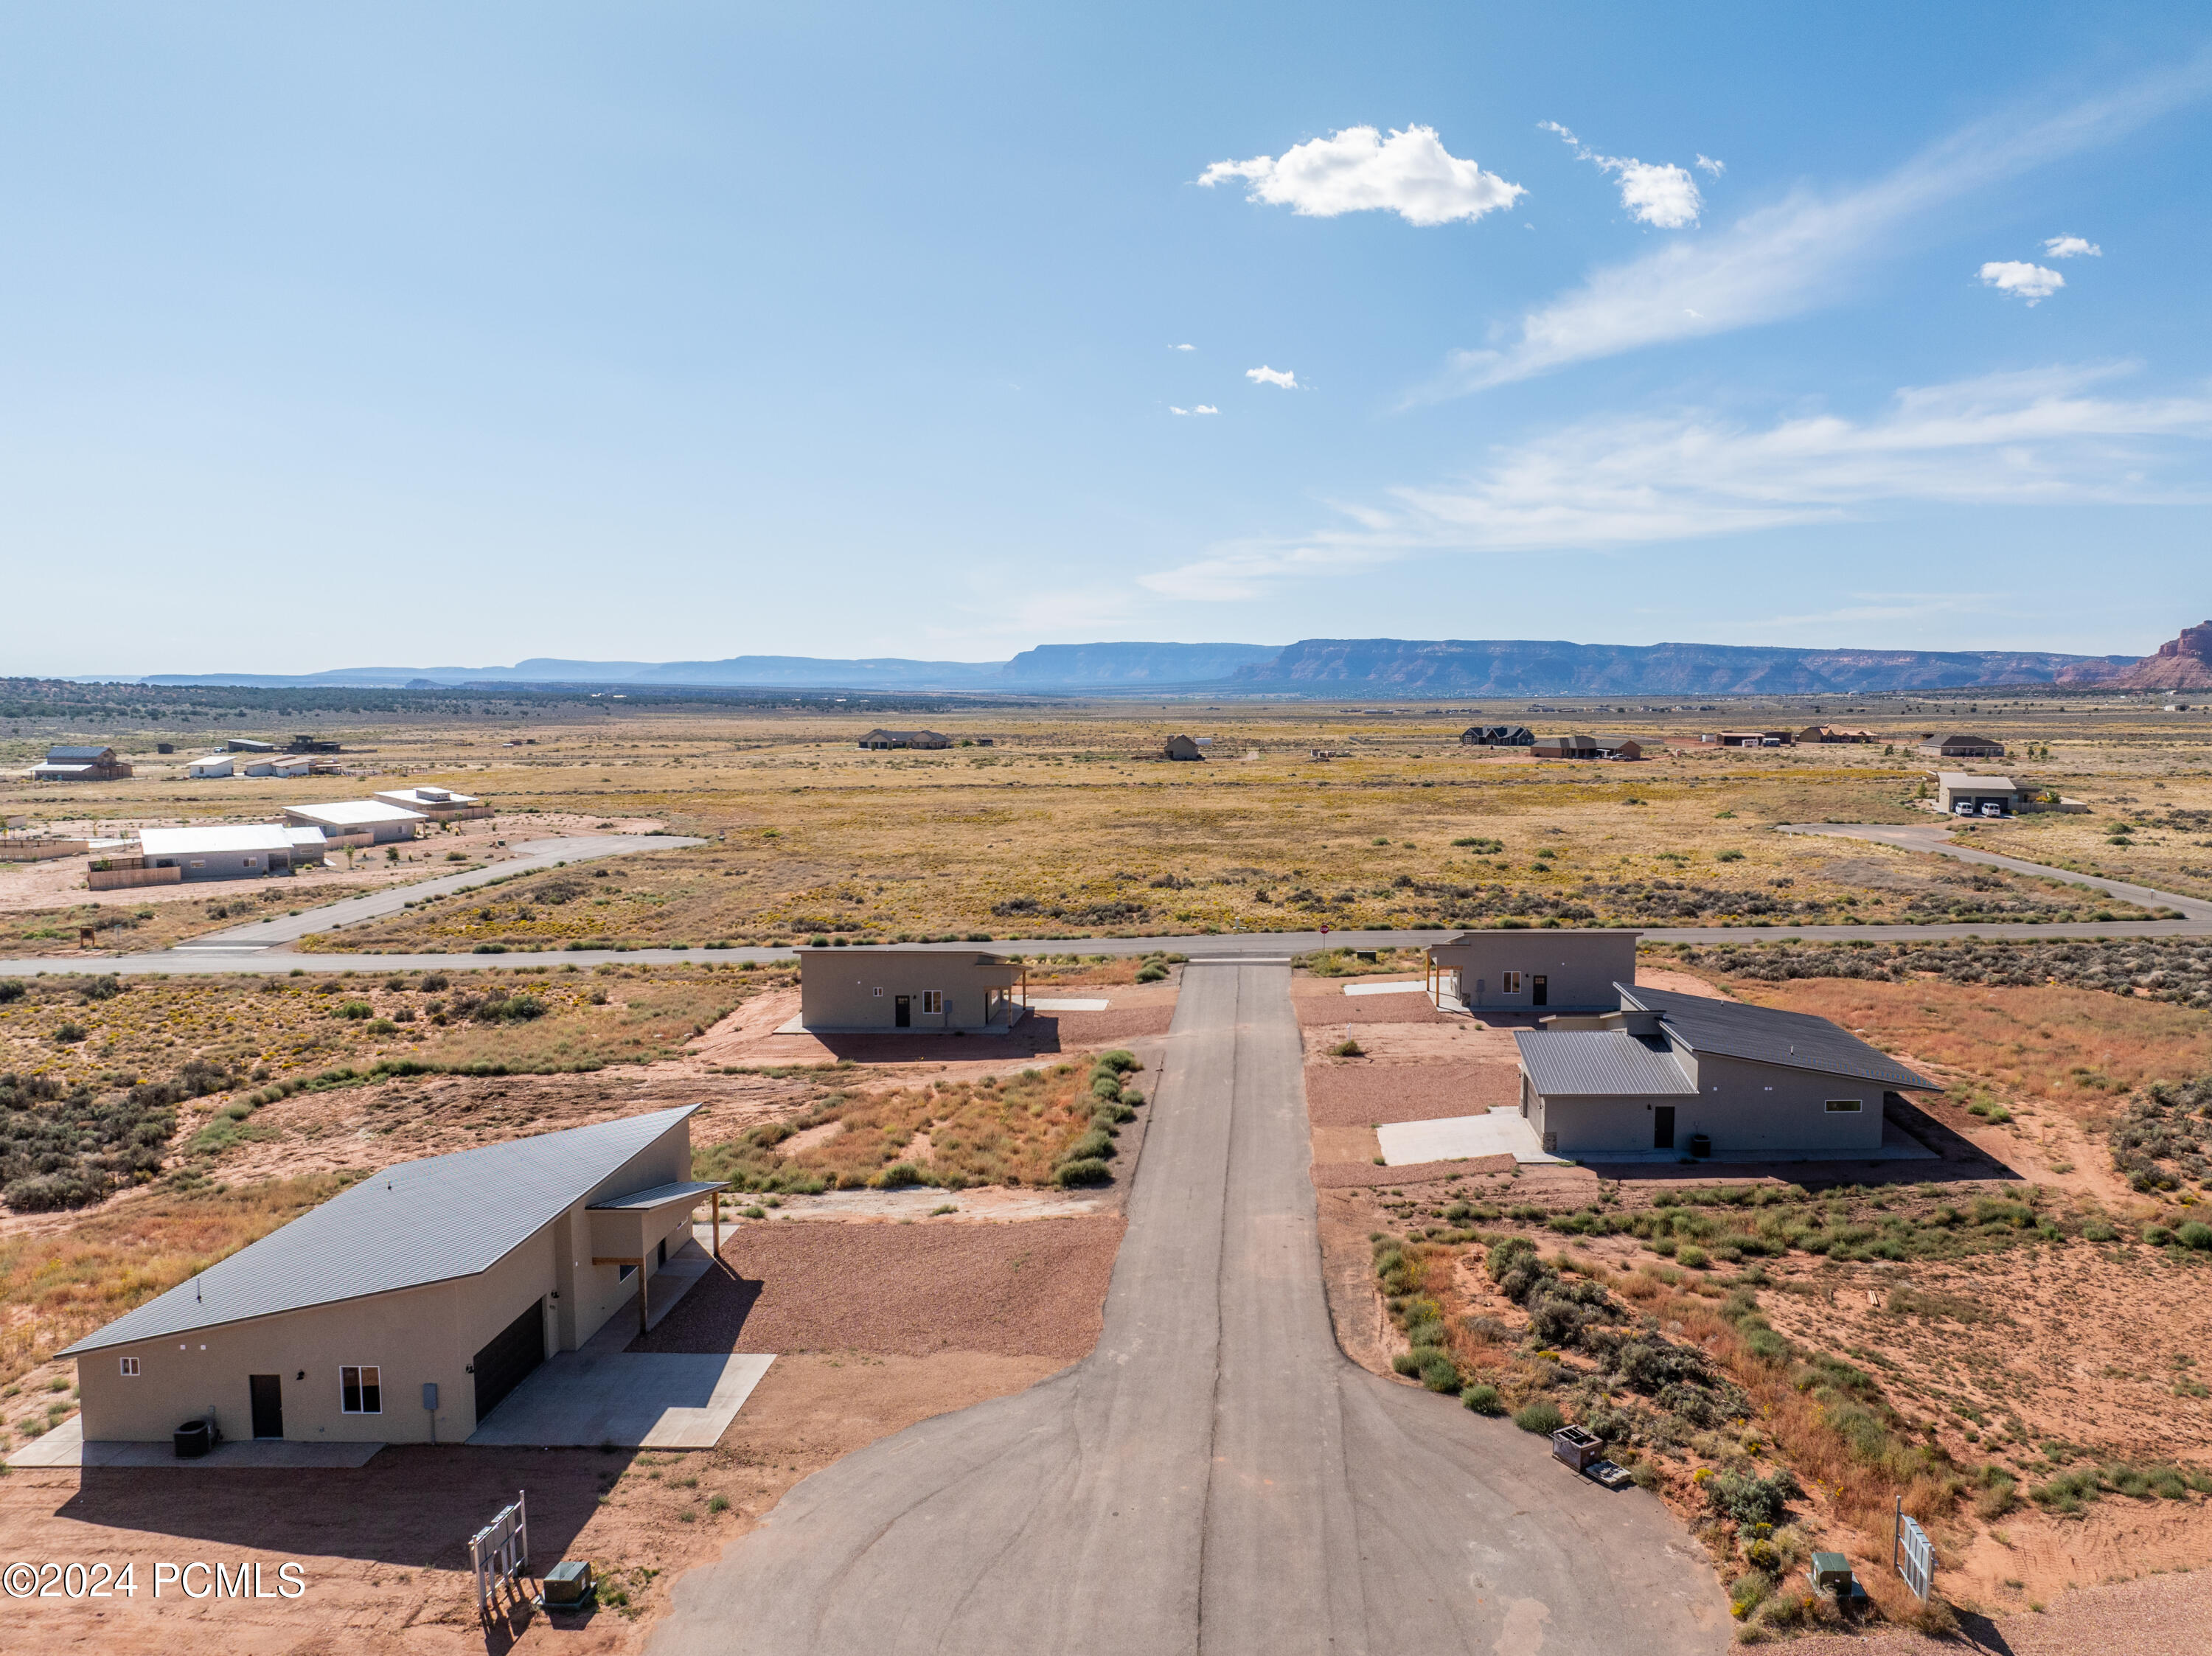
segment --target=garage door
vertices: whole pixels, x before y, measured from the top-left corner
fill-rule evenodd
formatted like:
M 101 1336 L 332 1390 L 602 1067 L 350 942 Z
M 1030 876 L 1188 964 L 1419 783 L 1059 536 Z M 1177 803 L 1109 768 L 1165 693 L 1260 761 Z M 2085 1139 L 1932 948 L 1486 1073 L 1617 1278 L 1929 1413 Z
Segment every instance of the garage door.
M 533 1302 L 498 1335 L 477 1353 L 473 1361 L 476 1419 L 479 1423 L 544 1359 L 542 1302 Z

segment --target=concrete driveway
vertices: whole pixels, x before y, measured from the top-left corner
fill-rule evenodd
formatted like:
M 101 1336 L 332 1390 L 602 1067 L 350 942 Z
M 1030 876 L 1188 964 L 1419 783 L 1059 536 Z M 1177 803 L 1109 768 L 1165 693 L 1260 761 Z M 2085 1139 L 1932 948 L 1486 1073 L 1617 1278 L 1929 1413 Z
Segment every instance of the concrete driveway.
M 870 1652 L 872 1655 L 1197 1653 L 1402 1656 L 1717 1652 L 1729 1642 L 1728 1606 L 1701 1553 L 1652 1496 L 1608 1494 L 1551 1462 L 1543 1442 L 1439 1397 L 1366 1374 L 1336 1349 L 1323 1296 L 1297 1033 L 1285 964 L 1194 963 L 1183 984 L 1097 1350 L 1029 1392 L 922 1423 L 854 1454 L 796 1487 L 760 1528 L 682 1580 L 648 1647 L 656 1656 Z

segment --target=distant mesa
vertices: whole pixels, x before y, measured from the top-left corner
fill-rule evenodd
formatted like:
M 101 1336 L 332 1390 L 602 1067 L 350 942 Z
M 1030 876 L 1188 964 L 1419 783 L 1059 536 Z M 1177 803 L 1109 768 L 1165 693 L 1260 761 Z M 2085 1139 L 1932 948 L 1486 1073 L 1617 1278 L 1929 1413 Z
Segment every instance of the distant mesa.
M 2160 646 L 2155 653 L 2141 660 L 2113 682 L 2120 688 L 2172 690 L 2212 690 L 2212 620 L 2199 625 L 2183 628 L 2177 638 Z

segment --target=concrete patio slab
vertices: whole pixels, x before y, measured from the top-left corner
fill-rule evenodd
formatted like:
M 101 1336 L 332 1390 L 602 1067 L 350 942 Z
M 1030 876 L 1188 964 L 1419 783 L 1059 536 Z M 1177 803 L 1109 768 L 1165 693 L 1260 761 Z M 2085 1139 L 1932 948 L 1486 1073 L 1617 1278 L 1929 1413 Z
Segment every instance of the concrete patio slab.
M 1564 1158 L 1543 1153 L 1537 1134 L 1515 1107 L 1496 1107 L 1483 1114 L 1420 1121 L 1382 1125 L 1375 1130 L 1387 1166 L 1400 1166 L 1508 1154 L 1522 1163 L 1559 1164 Z
M 1344 986 L 1343 993 L 1347 996 L 1359 996 L 1400 993 L 1426 993 L 1428 987 L 1426 981 L 1350 982 Z
M 228 1470 L 343 1469 L 363 1465 L 386 1446 L 381 1443 L 321 1443 L 270 1439 L 225 1441 L 201 1458 L 178 1459 L 170 1443 L 83 1440 L 80 1416 L 9 1455 L 7 1464 L 17 1467 L 84 1467 L 173 1468 L 187 1471 Z
M 1060 998 L 1030 999 L 1024 1003 L 1030 1010 L 1039 1011 L 1102 1011 L 1109 1009 L 1109 1001 L 1105 998 Z
M 465 1441 L 475 1447 L 615 1447 L 664 1449 L 713 1448 L 775 1359 L 768 1355 L 597 1354 L 580 1350 L 557 1354 L 522 1382 Z

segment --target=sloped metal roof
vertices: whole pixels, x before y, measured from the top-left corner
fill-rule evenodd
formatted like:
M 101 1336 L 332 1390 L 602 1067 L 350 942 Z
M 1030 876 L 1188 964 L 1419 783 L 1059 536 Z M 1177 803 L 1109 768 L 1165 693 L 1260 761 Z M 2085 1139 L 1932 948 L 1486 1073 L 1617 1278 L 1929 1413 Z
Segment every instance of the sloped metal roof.
M 65 763 L 99 762 L 114 758 L 114 749 L 108 746 L 77 745 L 55 745 L 49 748 L 47 756 L 49 762 Z
M 629 1210 L 643 1211 L 696 1198 L 726 1187 L 727 1181 L 680 1181 L 611 1197 L 590 1204 L 590 1210 Z
M 1616 984 L 1624 1007 L 1659 1012 L 1667 1032 L 1692 1051 L 1868 1081 L 1904 1089 L 1941 1091 L 1937 1085 L 1824 1017 L 1735 1002 Z
M 1662 1040 L 1646 1041 L 1620 1030 L 1516 1030 L 1516 1041 L 1534 1089 L 1546 1097 L 1692 1095 L 1697 1089 Z
M 501 1259 L 699 1107 L 689 1106 L 397 1165 L 374 1175 L 56 1355 L 68 1356 L 479 1274 Z

